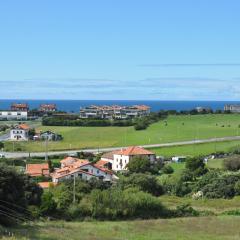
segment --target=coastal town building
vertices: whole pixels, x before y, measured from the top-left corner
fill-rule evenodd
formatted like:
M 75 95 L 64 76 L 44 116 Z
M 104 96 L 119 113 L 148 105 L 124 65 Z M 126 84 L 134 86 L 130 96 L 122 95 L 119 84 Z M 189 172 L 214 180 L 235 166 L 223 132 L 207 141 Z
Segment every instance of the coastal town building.
M 61 135 L 54 132 L 47 130 L 49 131 L 40 132 L 39 135 L 39 140 L 55 141 L 58 141 L 62 140 L 62 136 Z
M 11 106 L 11 110 L 14 111 L 21 111 L 28 112 L 29 111 L 29 107 L 27 103 L 13 103 Z
M 5 110 L 1 110 L 0 113 L 0 120 L 16 120 L 23 121 L 28 119 L 28 112 L 26 111 L 19 111 Z
M 80 118 L 90 118 L 111 119 L 123 119 L 139 117 L 146 116 L 150 114 L 150 107 L 148 106 L 143 105 L 125 106 L 120 106 L 116 105 L 110 106 L 100 106 L 93 105 L 80 109 Z
M 19 124 L 21 125 L 17 125 L 10 130 L 10 140 L 17 141 L 28 141 L 29 139 L 29 133 L 30 127 L 26 124 Z
M 234 113 L 240 113 L 240 104 L 228 104 L 224 106 L 224 111 L 228 111 Z
M 195 108 L 198 113 L 211 113 L 212 111 L 213 110 L 209 107 L 203 107 L 199 106 Z
M 119 150 L 120 151 L 115 151 L 108 153 L 102 155 L 101 160 L 108 162 L 112 164 L 112 170 L 115 171 L 120 171 L 127 170 L 127 165 L 134 157 L 138 156 L 142 157 L 146 157 L 149 161 L 153 163 L 156 159 L 156 155 L 152 152 L 141 147 L 134 146 L 123 149 Z
M 67 157 L 59 162 L 61 163 L 61 169 L 56 169 L 52 175 L 52 180 L 55 184 L 56 183 L 66 180 L 76 178 L 80 178 L 84 180 L 88 181 L 93 178 L 100 179 L 103 181 L 111 182 L 114 178 L 115 177 L 112 171 L 104 167 L 100 167 L 99 165 L 92 163 L 91 164 L 88 160 L 75 158 L 73 157 Z
M 39 108 L 39 111 L 48 113 L 51 112 L 56 112 L 57 111 L 57 107 L 56 104 L 41 104 Z

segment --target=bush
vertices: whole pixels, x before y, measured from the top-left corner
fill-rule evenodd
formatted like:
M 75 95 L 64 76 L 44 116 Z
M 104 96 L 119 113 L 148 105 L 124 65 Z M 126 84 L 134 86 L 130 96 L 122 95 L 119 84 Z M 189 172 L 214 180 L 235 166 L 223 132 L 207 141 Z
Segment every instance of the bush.
M 189 217 L 193 216 L 195 217 L 200 215 L 200 213 L 196 210 L 191 207 L 190 204 L 184 204 L 177 206 L 176 210 L 175 210 L 173 215 L 176 217 Z
M 240 168 L 240 157 L 235 156 L 235 157 L 228 158 L 224 160 L 223 165 L 224 163 L 224 167 L 226 170 L 233 171 L 238 171 Z
M 198 157 L 194 158 L 188 158 L 186 161 L 186 169 L 187 169 L 193 173 L 194 177 L 197 177 L 203 175 L 208 171 L 203 160 L 204 159 L 200 157 L 196 158 Z
M 150 172 L 151 170 L 151 165 L 150 161 L 147 157 L 137 156 L 136 156 L 131 159 L 131 160 L 127 165 L 127 170 L 128 168 L 129 172 L 134 173 L 141 173 Z
M 235 196 L 235 195 L 239 193 L 237 192 L 238 186 L 237 182 L 240 180 L 240 175 L 223 175 L 216 171 L 211 171 L 205 175 L 197 182 L 195 187 L 195 191 L 201 191 L 203 192 L 203 196 L 207 198 L 231 198 Z
M 48 216 L 55 213 L 57 206 L 57 205 L 54 199 L 53 194 L 49 191 L 45 191 L 47 192 L 44 192 L 41 199 L 40 212 L 40 213 L 44 215 L 48 215 Z
M 118 186 L 122 189 L 134 188 L 138 188 L 140 190 L 151 194 L 157 196 L 163 194 L 163 188 L 159 182 L 158 181 L 156 177 L 148 174 L 144 174 L 136 173 L 134 174 L 132 174 L 128 177 L 121 177 L 118 182 Z
M 170 165 L 166 165 L 162 168 L 162 172 L 165 174 L 171 174 L 175 171 L 174 170 Z
M 112 220 L 119 219 L 140 218 L 144 219 L 162 217 L 166 215 L 166 211 L 157 197 L 153 197 L 151 194 L 145 193 L 133 188 L 134 189 L 121 190 L 117 188 L 114 189 L 101 191 L 99 190 L 93 190 L 89 197 L 92 207 L 91 213 L 93 218 L 100 219 L 105 219 Z

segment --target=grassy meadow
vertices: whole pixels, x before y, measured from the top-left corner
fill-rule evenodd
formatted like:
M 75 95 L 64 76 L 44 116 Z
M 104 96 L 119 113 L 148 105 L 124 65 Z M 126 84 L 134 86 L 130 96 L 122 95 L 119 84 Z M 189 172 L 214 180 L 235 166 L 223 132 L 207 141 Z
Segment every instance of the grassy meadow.
M 13 232 L 15 237 L 10 238 L 12 240 L 28 240 L 32 239 L 37 240 L 64 240 L 68 239 L 75 240 L 152 240 L 200 240 L 204 239 L 213 240 L 236 240 L 240 238 L 240 217 L 221 216 L 219 217 L 206 217 L 190 218 L 168 219 L 134 221 L 98 222 L 55 222 L 37 223 L 30 226 L 24 226 L 9 230 Z M 10 239 L 8 238 L 1 238 L 4 239 Z
M 166 119 L 167 125 L 164 120 L 155 123 L 145 130 L 137 131 L 132 127 L 63 127 L 41 126 L 37 127 L 38 130 L 51 130 L 61 134 L 64 138 L 64 140 L 59 142 L 50 142 L 48 145 L 49 150 L 57 150 L 76 149 L 123 146 L 161 143 L 174 142 L 188 140 L 213 138 L 214 137 L 234 136 L 239 135 L 240 115 L 238 114 L 210 114 L 206 115 L 192 115 L 170 116 Z M 25 142 L 13 144 L 9 141 L 6 145 L 6 150 L 11 151 L 15 150 L 30 151 L 45 151 L 45 144 L 42 142 Z M 171 152 L 173 149 L 168 148 Z M 211 149 L 213 149 L 213 144 Z
M 219 151 L 229 151 L 234 148 L 239 148 L 240 146 L 240 141 L 225 141 L 225 142 L 205 143 L 199 144 L 195 144 L 178 146 L 170 147 L 152 148 L 151 150 L 157 154 L 158 155 L 165 156 L 169 157 L 174 155 L 179 156 L 194 156 L 205 155 L 213 153 Z

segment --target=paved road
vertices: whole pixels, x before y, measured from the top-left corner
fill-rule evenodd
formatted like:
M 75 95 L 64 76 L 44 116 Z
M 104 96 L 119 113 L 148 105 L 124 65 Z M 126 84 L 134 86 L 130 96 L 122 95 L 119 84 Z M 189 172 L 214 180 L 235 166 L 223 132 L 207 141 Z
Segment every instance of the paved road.
M 240 140 L 240 136 L 234 136 L 230 137 L 215 138 L 207 139 L 203 139 L 199 140 L 199 139 L 194 140 L 177 142 L 165 143 L 157 144 L 143 145 L 141 146 L 145 148 L 166 147 L 179 146 L 203 143 L 220 142 L 227 141 Z M 100 152 L 105 152 L 122 149 L 124 147 L 115 147 L 113 148 L 109 148 L 89 149 L 69 150 L 63 151 L 59 151 L 49 152 L 48 154 L 49 156 L 54 155 L 70 155 L 80 151 L 97 153 Z M 29 157 L 29 155 L 33 157 L 41 157 L 45 156 L 45 153 L 43 152 L 26 153 L 22 152 L 3 152 L 6 158 L 14 158 Z

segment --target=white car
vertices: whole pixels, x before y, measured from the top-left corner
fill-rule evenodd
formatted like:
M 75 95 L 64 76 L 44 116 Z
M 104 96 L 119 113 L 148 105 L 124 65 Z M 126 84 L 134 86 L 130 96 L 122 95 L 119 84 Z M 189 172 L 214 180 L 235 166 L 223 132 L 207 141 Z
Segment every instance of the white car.
M 5 155 L 1 153 L 0 154 L 0 158 L 5 158 Z

